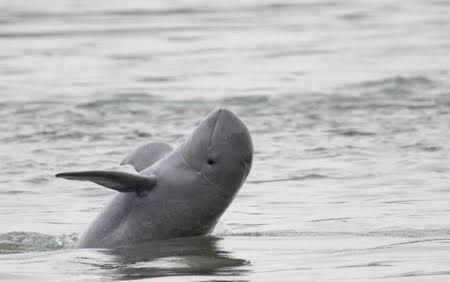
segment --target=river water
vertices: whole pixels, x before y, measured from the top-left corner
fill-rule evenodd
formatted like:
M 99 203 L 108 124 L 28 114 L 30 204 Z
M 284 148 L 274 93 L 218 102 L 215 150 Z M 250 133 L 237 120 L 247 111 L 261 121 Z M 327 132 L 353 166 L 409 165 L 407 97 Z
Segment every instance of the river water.
M 448 281 L 450 272 L 450 3 L 446 1 L 328 1 L 174 1 L 12 1 L 0 0 L 0 281 L 121 281 L 147 279 L 164 281 Z M 138 146 L 154 140 L 167 142 L 175 146 L 204 116 L 217 107 L 226 107 L 241 117 L 251 131 L 255 149 L 254 164 L 249 177 L 212 236 L 169 240 L 110 250 L 73 249 L 79 235 L 115 192 L 92 184 L 55 179 L 53 175 L 61 170 L 116 169 L 124 156 Z

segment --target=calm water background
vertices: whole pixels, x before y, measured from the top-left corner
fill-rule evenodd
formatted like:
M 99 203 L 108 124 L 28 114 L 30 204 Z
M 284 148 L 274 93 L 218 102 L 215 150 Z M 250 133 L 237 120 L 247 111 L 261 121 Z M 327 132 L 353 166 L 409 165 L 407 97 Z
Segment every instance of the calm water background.
M 449 281 L 450 270 L 450 1 L 438 1 L 256 1 L 0 1 L 0 281 L 102 281 L 156 278 L 161 281 Z M 116 169 L 122 158 L 136 147 L 152 140 L 164 141 L 175 145 L 209 112 L 218 106 L 230 108 L 243 119 L 252 133 L 255 148 L 254 165 L 248 180 L 226 213 L 215 236 L 172 240 L 113 250 L 77 250 L 72 248 L 83 229 L 116 193 L 88 183 L 54 179 L 53 174 L 60 171 L 92 169 Z

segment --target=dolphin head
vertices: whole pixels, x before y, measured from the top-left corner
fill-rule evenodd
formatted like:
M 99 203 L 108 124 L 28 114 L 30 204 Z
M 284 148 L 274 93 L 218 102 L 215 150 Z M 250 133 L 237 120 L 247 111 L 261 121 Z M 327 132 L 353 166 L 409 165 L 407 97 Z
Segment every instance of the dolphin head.
M 225 109 L 217 109 L 208 115 L 208 117 L 199 124 L 191 135 L 185 142 L 182 148 L 182 154 L 186 162 L 195 170 L 200 174 L 205 182 L 219 190 L 222 194 L 229 195 L 234 195 L 238 190 L 248 175 L 252 164 L 253 148 L 251 138 L 248 130 L 242 121 L 233 113 Z

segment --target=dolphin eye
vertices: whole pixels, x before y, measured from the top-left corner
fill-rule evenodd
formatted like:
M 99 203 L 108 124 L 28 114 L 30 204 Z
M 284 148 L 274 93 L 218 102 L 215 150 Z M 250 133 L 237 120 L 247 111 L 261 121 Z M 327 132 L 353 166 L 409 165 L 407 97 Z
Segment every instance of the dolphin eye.
M 208 164 L 211 165 L 215 162 L 214 161 L 212 158 L 208 158 L 207 161 Z

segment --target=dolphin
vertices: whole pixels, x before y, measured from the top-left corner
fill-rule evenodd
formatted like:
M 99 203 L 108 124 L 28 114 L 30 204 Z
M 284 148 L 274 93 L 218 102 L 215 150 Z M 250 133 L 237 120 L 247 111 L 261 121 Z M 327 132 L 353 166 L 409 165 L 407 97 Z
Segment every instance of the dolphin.
M 90 225 L 81 237 L 77 245 L 80 248 L 112 248 L 146 241 L 161 240 L 180 237 L 203 235 L 210 233 L 246 179 L 251 169 L 253 154 L 253 147 L 250 133 L 242 121 L 230 111 L 225 109 L 217 109 L 208 115 L 194 130 L 188 138 L 175 149 L 166 143 L 153 142 L 138 148 L 124 159 L 121 164 L 131 164 L 138 173 L 128 173 L 116 171 L 87 171 L 59 173 L 54 176 L 61 178 L 93 182 L 119 192 Z

